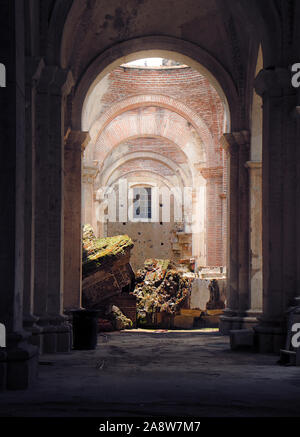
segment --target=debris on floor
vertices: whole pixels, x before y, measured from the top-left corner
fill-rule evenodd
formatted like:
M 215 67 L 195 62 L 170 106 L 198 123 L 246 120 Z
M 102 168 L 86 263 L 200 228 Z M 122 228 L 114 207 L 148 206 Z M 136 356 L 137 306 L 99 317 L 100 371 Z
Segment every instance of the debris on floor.
M 144 264 L 144 268 L 140 269 L 136 275 L 136 286 L 133 292 L 137 299 L 137 322 L 139 326 L 157 326 L 162 324 L 162 319 L 164 315 L 168 315 L 170 321 L 187 302 L 190 292 L 193 279 L 192 277 L 185 276 L 185 272 L 179 270 L 175 263 L 169 260 L 155 259 L 147 259 Z
M 131 320 L 123 314 L 123 313 L 117 306 L 113 305 L 112 306 L 111 311 L 108 315 L 108 316 L 112 322 L 113 326 L 115 330 L 120 330 L 132 328 L 133 324 Z
M 205 269 L 205 279 L 201 278 L 199 273 L 194 272 L 195 264 L 193 259 L 183 259 L 176 263 L 169 259 L 146 259 L 143 268 L 137 271 L 135 276 L 130 264 L 130 256 L 133 243 L 128 235 L 121 235 L 100 239 L 96 238 L 91 225 L 85 225 L 83 229 L 83 263 L 82 267 L 83 275 L 83 307 L 88 309 L 99 310 L 98 332 L 108 332 L 138 327 L 143 328 L 173 329 L 187 329 L 211 327 L 217 327 L 224 307 L 224 280 L 222 276 L 221 268 Z

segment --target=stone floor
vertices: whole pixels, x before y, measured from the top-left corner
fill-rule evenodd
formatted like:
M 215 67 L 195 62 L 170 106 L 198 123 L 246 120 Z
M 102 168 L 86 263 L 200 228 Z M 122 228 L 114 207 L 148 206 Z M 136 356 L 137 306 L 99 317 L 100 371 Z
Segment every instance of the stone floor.
M 231 352 L 228 337 L 221 336 L 218 332 L 191 331 L 177 332 L 150 332 L 136 331 L 107 334 L 107 338 L 99 335 L 97 350 L 91 351 L 74 351 L 68 354 L 42 356 L 40 359 L 38 383 L 31 391 L 6 392 L 0 393 L 0 416 L 4 417 L 73 416 L 95 416 L 99 417 L 118 416 L 146 416 L 165 415 L 207 417 L 300 416 L 300 368 L 292 367 L 284 367 L 277 365 L 278 356 L 253 354 L 246 352 Z

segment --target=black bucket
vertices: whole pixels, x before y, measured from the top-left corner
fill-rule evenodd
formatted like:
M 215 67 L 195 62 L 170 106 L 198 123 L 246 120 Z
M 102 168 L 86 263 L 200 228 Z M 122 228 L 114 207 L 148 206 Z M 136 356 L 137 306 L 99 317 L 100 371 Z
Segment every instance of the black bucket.
M 98 328 L 97 323 L 98 315 L 99 311 L 83 309 L 81 310 L 72 311 L 73 317 L 73 349 L 78 350 L 91 350 L 96 348 L 97 344 L 97 336 Z

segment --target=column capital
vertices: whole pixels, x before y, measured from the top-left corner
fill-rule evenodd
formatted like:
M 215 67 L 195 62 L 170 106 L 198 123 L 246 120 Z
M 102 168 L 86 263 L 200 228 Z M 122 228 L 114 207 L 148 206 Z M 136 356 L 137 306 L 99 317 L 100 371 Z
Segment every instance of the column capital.
M 210 168 L 201 168 L 200 171 L 201 175 L 206 179 L 221 178 L 222 178 L 223 174 L 223 167 L 212 167 Z
M 41 94 L 48 94 L 49 90 L 49 87 L 52 82 L 55 75 L 55 67 L 46 66 L 44 63 L 39 76 L 37 83 L 37 91 Z
M 246 130 L 241 130 L 243 131 L 239 131 L 228 133 L 223 134 L 220 140 L 221 147 L 228 153 L 232 155 L 236 154 L 241 148 L 250 148 L 250 132 Z
M 266 95 L 273 97 L 279 97 L 285 95 L 291 95 L 295 94 L 295 90 L 292 86 L 291 80 L 292 78 L 292 73 L 288 68 L 278 67 L 272 68 L 259 70 L 261 71 L 258 74 L 255 79 L 254 85 L 256 93 L 262 97 Z
M 197 170 L 199 172 L 205 167 L 206 163 L 205 161 L 200 161 L 198 162 L 193 164 L 196 171 Z
M 250 169 L 253 170 L 260 170 L 262 167 L 262 162 L 260 161 L 248 161 L 245 163 L 245 167 Z
M 82 172 L 82 178 L 83 182 L 87 183 L 92 184 L 99 172 L 99 170 L 98 161 L 93 161 L 91 162 L 87 162 L 83 163 Z
M 70 70 L 63 70 L 57 66 L 53 66 L 45 65 L 44 62 L 41 65 L 41 70 L 39 74 L 38 87 L 38 91 L 41 93 L 54 95 L 61 96 L 67 96 L 71 90 L 74 85 L 74 81 L 72 73 Z
M 64 70 L 58 67 L 52 67 L 55 69 L 54 73 L 53 78 L 50 85 L 50 94 L 53 95 L 62 96 L 66 96 L 70 94 L 71 90 L 75 83 L 74 80 L 71 70 Z
M 68 149 L 81 150 L 81 154 L 84 151 L 87 145 L 90 140 L 90 136 L 89 132 L 87 132 L 76 130 L 72 130 L 69 128 L 64 138 L 65 142 L 65 148 Z

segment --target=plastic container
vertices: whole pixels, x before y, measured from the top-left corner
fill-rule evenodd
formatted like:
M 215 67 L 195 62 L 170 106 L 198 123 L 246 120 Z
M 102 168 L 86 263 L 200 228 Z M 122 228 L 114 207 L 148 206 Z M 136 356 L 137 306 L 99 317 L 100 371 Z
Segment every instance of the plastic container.
M 82 309 L 78 310 L 72 311 L 73 319 L 73 349 L 78 350 L 91 350 L 96 348 L 97 344 L 97 335 L 98 331 L 97 320 L 99 311 L 95 310 Z

